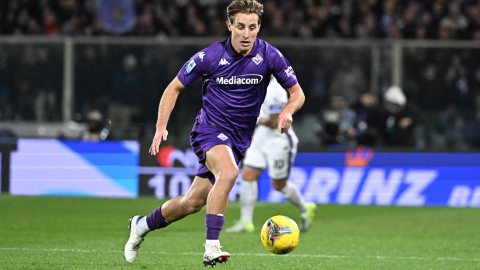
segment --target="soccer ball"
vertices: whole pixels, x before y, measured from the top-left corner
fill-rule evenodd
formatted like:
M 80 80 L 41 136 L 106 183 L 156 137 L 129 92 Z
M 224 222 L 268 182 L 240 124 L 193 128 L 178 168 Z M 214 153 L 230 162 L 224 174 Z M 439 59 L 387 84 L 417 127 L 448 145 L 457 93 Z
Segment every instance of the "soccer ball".
M 298 244 L 299 240 L 299 230 L 298 226 L 295 221 L 290 218 L 286 216 L 281 215 L 277 215 L 267 220 L 263 226 L 261 232 L 261 239 L 264 246 L 271 252 L 277 254 L 286 254 L 290 252 L 295 249 Z

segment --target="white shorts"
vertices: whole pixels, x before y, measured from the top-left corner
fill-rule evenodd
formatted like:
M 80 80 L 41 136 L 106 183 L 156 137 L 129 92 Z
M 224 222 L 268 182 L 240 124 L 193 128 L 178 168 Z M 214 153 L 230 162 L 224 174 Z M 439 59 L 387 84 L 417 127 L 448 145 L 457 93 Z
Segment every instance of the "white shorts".
M 298 139 L 292 129 L 291 127 L 287 133 L 281 134 L 275 129 L 271 129 L 260 124 L 255 130 L 250 148 L 247 149 L 243 164 L 254 169 L 260 170 L 264 170 L 268 167 L 269 171 L 269 175 L 272 180 L 284 180 L 288 178 L 291 165 L 294 161 L 297 151 Z

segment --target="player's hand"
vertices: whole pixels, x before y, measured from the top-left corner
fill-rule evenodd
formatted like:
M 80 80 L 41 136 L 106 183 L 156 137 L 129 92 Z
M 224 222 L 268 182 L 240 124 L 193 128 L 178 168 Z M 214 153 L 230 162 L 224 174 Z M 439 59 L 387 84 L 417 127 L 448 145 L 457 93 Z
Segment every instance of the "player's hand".
M 167 140 L 168 132 L 166 129 L 157 129 L 151 146 L 149 150 L 149 153 L 152 155 L 156 155 L 159 151 L 159 147 L 161 142 Z
M 282 111 L 279 115 L 277 119 L 277 123 L 278 131 L 283 134 L 284 133 L 289 129 L 293 121 L 292 116 L 292 114 L 285 111 Z

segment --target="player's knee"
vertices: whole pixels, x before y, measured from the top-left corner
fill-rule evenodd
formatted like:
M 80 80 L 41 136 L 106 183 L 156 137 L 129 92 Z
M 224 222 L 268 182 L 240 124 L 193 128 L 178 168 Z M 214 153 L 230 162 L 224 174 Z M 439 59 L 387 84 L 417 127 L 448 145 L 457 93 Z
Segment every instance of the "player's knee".
M 234 167 L 233 168 L 227 169 L 224 170 L 219 173 L 217 180 L 216 180 L 218 184 L 217 185 L 223 186 L 223 187 L 231 189 L 234 186 L 239 173 L 239 172 L 238 168 Z
M 184 199 L 182 203 L 183 208 L 186 213 L 190 214 L 195 213 L 201 210 L 206 203 L 206 199 L 191 198 L 189 199 Z
M 260 171 L 246 167 L 244 167 L 244 168 L 242 171 L 242 177 L 243 181 L 254 181 L 258 179 L 258 176 Z
M 280 191 L 286 186 L 286 181 L 272 181 L 272 185 L 275 190 Z
M 239 174 L 239 169 L 236 167 L 231 167 L 233 168 L 229 168 L 221 172 L 221 179 L 222 177 L 224 181 L 227 181 L 235 183 L 236 180 Z

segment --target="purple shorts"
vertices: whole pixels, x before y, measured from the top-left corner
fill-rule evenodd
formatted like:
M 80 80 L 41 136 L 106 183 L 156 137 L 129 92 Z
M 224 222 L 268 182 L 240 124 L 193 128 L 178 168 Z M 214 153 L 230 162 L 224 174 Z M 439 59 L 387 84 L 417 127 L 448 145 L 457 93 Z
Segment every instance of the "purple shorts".
M 232 150 L 233 155 L 235 159 L 237 166 L 243 158 L 246 152 L 246 148 L 238 147 L 231 139 L 228 135 L 223 132 L 220 128 L 216 127 L 213 123 L 209 125 L 207 124 L 201 124 L 196 121 L 192 130 L 190 134 L 190 143 L 192 148 L 194 152 L 197 156 L 199 160 L 199 166 L 197 170 L 196 176 L 207 178 L 214 184 L 215 182 L 215 178 L 213 174 L 205 165 L 206 155 L 206 151 L 217 145 L 225 145 L 229 146 Z

